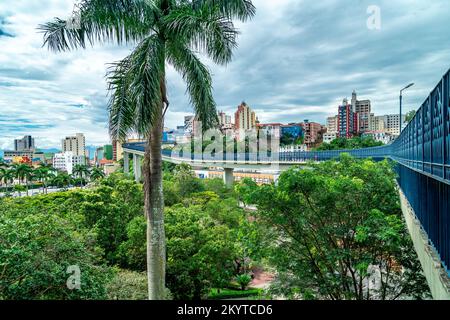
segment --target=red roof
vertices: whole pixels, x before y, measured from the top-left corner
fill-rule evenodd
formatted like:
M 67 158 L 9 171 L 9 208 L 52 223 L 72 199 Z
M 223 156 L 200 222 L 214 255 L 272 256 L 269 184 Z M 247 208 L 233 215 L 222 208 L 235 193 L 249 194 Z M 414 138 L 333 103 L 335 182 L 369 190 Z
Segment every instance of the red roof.
M 112 164 L 115 162 L 112 160 L 103 159 L 99 161 L 100 166 L 101 165 Z

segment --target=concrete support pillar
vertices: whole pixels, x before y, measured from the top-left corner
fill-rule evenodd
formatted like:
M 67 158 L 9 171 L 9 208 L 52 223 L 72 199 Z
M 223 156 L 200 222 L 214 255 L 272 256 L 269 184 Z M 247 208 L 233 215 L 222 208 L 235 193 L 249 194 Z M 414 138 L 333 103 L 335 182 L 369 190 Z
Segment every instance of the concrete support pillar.
M 124 172 L 127 176 L 128 175 L 130 171 L 129 160 L 129 153 L 125 152 L 124 153 L 123 155 L 124 159 L 123 157 L 124 163 Z
M 234 169 L 230 168 L 224 168 L 224 181 L 225 185 L 229 188 L 232 188 L 234 184 L 234 174 L 233 176 Z
M 141 181 L 142 173 L 141 158 L 139 155 L 135 154 L 133 154 L 133 168 L 135 180 L 136 182 L 140 182 Z

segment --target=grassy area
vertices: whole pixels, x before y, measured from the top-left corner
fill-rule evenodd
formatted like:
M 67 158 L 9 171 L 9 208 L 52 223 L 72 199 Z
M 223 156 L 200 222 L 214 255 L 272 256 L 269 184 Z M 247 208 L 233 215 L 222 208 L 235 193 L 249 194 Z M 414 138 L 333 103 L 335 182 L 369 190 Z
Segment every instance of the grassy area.
M 261 289 L 250 289 L 242 291 L 243 290 L 233 289 L 220 289 L 219 293 L 219 289 L 213 288 L 215 289 L 212 289 L 208 297 L 209 300 L 220 300 L 227 299 L 240 298 L 257 297 L 262 295 L 264 291 Z

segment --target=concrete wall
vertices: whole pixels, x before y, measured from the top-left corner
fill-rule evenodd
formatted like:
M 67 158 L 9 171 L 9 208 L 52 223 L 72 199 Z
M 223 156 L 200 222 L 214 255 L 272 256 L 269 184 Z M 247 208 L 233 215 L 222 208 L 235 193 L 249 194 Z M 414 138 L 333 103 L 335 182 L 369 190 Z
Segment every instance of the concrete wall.
M 433 297 L 436 300 L 450 300 L 450 280 L 446 272 L 442 266 L 439 258 L 433 247 L 429 245 L 428 238 L 415 214 L 404 194 L 400 188 L 400 195 L 403 214 L 417 254 L 422 267 Z

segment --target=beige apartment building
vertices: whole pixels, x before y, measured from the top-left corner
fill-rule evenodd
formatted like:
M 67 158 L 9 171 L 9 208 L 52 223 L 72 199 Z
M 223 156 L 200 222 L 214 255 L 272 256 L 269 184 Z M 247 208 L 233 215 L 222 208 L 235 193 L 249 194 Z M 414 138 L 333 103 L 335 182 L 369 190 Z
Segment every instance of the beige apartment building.
M 74 136 L 69 136 L 62 140 L 62 153 L 68 152 L 72 152 L 73 156 L 86 156 L 86 145 L 85 138 L 84 134 L 80 133 L 78 133 Z
M 338 132 L 338 119 L 339 119 L 337 115 L 336 116 L 330 117 L 327 118 L 327 122 L 326 126 L 328 134 L 329 133 L 334 133 Z
M 239 130 L 243 130 L 245 131 L 249 130 L 256 129 L 257 120 L 255 112 L 244 102 L 242 102 L 235 114 L 235 129 L 239 131 Z

